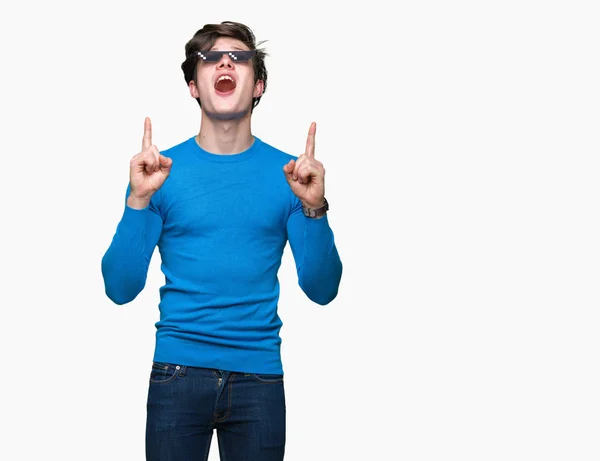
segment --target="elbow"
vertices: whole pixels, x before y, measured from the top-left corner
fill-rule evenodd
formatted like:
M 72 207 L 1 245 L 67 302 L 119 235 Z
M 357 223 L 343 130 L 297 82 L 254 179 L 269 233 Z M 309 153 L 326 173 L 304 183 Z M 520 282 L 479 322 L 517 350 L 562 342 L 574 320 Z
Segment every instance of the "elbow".
M 106 288 L 105 291 L 106 296 L 115 304 L 121 306 L 129 303 L 136 298 L 137 294 L 128 294 Z
M 119 305 L 124 305 L 129 303 L 133 301 L 141 291 L 141 289 L 134 289 L 123 286 L 123 284 L 105 284 L 105 294 L 114 304 Z
M 306 293 L 310 300 L 319 305 L 324 306 L 329 304 L 337 297 L 338 291 L 336 288 L 335 290 L 328 292 L 310 293 Z
M 337 277 L 328 279 L 325 281 L 314 280 L 311 282 L 300 283 L 300 287 L 307 297 L 313 302 L 322 306 L 326 306 L 336 299 L 338 293 L 341 280 L 341 270 L 340 270 Z
M 134 300 L 143 289 L 145 284 L 145 280 L 140 281 L 139 279 L 124 276 L 123 274 L 119 274 L 115 271 L 111 270 L 103 264 L 102 269 L 102 273 L 104 281 L 104 291 L 106 296 L 116 305 L 124 305 L 129 303 Z
M 308 278 L 299 277 L 304 282 L 299 285 L 303 291 L 311 301 L 322 306 L 326 306 L 336 299 L 339 291 L 343 269 L 341 262 L 338 258 L 337 264 L 329 268 L 329 270 L 322 272 L 320 276 L 312 276 Z

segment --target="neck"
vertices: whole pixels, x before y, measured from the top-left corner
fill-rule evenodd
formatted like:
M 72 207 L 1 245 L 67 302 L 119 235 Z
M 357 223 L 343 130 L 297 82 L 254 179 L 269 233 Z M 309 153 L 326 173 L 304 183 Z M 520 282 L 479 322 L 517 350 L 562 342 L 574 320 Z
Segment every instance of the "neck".
M 238 114 L 231 116 L 225 117 L 214 114 L 210 114 L 202 110 L 201 114 L 201 125 L 199 133 L 196 137 L 196 141 L 201 148 L 211 153 L 224 155 L 231 154 L 236 154 L 248 149 L 253 144 L 253 136 L 251 132 L 251 127 L 250 112 Z

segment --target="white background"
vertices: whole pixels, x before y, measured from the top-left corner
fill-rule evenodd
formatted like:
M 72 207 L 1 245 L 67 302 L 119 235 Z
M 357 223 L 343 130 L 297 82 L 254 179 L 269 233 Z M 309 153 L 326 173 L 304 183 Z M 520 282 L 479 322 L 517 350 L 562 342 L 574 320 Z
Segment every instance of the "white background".
M 598 14 L 591 1 L 455 1 L 385 2 L 378 0 L 349 6 L 350 2 L 172 2 L 22 2 L 1 7 L 2 269 L 2 447 L 8 460 L 143 460 L 146 391 L 161 277 L 158 255 L 153 261 L 145 291 L 133 302 L 119 308 L 105 297 L 99 264 L 121 216 L 130 158 L 140 148 L 144 116 L 152 117 L 155 144 L 165 149 L 197 133 L 199 108 L 189 95 L 180 69 L 186 42 L 203 24 L 235 19 L 251 26 L 268 49 L 269 86 L 253 118 L 253 133 L 293 155 L 302 153 L 310 121 L 318 122 L 316 157 L 325 164 L 331 223 L 345 268 L 339 297 L 326 308 L 309 303 L 297 286 L 291 255 L 287 249 L 280 274 L 283 356 L 288 404 L 287 460 L 578 460 L 600 460 L 599 283 L 600 278 L 599 159 L 600 86 Z M 217 460 L 215 438 L 210 459 Z

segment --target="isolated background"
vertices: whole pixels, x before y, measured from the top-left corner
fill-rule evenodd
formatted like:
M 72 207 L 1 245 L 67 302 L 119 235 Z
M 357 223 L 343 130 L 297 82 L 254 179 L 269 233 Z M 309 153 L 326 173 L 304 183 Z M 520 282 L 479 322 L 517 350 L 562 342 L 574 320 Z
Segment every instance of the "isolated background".
M 152 263 L 145 291 L 130 305 L 116 307 L 104 296 L 100 263 L 121 215 L 130 159 L 140 148 L 144 116 L 152 117 L 155 144 L 165 149 L 197 133 L 200 112 L 188 93 L 180 68 L 186 42 L 203 24 L 233 19 L 251 25 L 259 40 L 267 40 L 269 84 L 253 119 L 254 134 L 294 155 L 302 153 L 310 121 L 317 121 L 316 157 L 325 164 L 331 223 L 345 268 L 339 297 L 327 307 L 314 306 L 300 292 L 288 249 L 280 272 L 283 356 L 288 404 L 287 460 L 600 460 L 599 283 L 600 278 L 599 159 L 600 86 L 598 13 L 592 1 L 378 2 L 173 2 L 23 2 L 1 7 L 1 28 L 2 263 L 1 336 L 3 450 L 11 460 L 143 460 L 145 404 L 161 276 L 158 253 Z M 217 460 L 215 438 L 210 459 Z

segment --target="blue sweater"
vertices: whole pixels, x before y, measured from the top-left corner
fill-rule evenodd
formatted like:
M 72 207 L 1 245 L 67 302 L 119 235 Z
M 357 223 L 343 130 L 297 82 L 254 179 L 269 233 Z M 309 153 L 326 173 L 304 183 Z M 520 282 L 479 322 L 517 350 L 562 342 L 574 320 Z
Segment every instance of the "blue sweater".
M 126 206 L 111 243 L 102 260 L 102 271 L 107 296 L 118 305 L 132 302 L 145 286 L 150 261 L 155 248 L 159 249 L 165 281 L 160 290 L 160 318 L 156 325 L 155 361 L 241 372 L 283 374 L 280 352 L 280 330 L 282 323 L 277 312 L 279 293 L 278 273 L 285 245 L 289 241 L 297 271 L 299 285 L 309 299 L 323 306 L 336 298 L 342 274 L 342 265 L 327 218 L 311 219 L 303 215 L 300 202 L 292 192 L 285 178 L 283 167 L 292 157 L 255 137 L 252 146 L 239 154 L 217 155 L 201 149 L 193 137 L 161 153 L 173 160 L 170 176 L 152 198 L 148 208 L 137 210 Z

